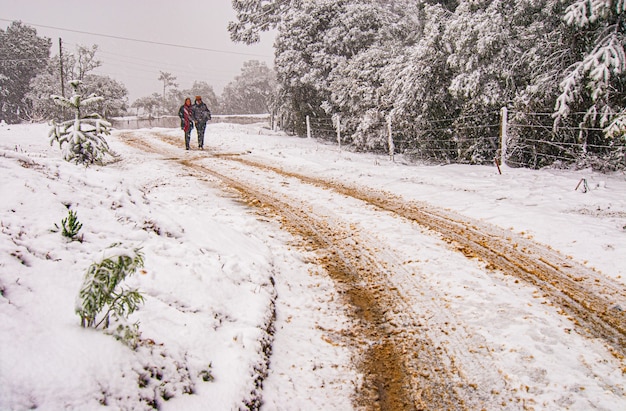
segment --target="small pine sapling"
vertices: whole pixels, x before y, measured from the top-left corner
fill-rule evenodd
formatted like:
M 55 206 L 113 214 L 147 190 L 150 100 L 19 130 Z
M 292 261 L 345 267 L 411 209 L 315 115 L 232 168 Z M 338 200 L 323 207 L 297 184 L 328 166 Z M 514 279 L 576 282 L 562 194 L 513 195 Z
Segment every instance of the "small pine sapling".
M 87 165 L 95 163 L 101 163 L 106 154 L 111 154 L 108 144 L 103 135 L 110 135 L 109 128 L 111 124 L 102 118 L 99 114 L 95 113 L 83 116 L 81 110 L 85 107 L 98 102 L 104 99 L 93 94 L 85 98 L 79 93 L 79 88 L 82 82 L 74 79 L 70 82 L 75 94 L 69 98 L 56 95 L 51 96 L 55 103 L 64 107 L 68 108 L 74 112 L 74 119 L 58 123 L 52 119 L 52 127 L 49 133 L 50 144 L 58 142 L 65 160 Z
M 69 210 L 68 217 L 61 220 L 61 230 L 63 236 L 73 241 L 76 240 L 82 243 L 82 236 L 78 237 L 78 233 L 83 225 L 79 222 L 77 218 L 77 214 L 73 211 Z
M 101 326 L 105 329 L 109 327 L 112 318 L 118 325 L 116 331 L 117 337 L 127 342 L 137 339 L 137 325 L 129 326 L 122 323 L 128 316 L 137 310 L 139 306 L 144 300 L 142 295 L 136 290 L 122 287 L 121 283 L 144 265 L 143 254 L 139 248 L 129 250 L 116 243 L 106 249 L 106 256 L 99 262 L 91 265 L 86 274 L 76 302 L 76 313 L 81 317 L 81 326 L 97 328 Z

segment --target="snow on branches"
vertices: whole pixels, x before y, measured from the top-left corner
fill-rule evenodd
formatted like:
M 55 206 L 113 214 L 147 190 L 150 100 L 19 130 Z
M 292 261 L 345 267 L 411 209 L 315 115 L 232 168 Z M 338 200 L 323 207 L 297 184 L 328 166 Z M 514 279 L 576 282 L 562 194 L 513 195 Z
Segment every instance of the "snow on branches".
M 81 81 L 73 79 L 70 83 L 74 91 L 73 97 L 67 98 L 56 95 L 51 96 L 54 102 L 74 112 L 74 119 L 58 123 L 52 119 L 52 127 L 49 133 L 50 144 L 58 142 L 65 160 L 87 165 L 102 161 L 105 154 L 110 154 L 109 146 L 103 135 L 110 135 L 109 128 L 111 124 L 102 118 L 99 114 L 95 113 L 83 116 L 80 111 L 85 107 L 100 102 L 103 98 L 93 94 L 85 98 L 79 93 Z
M 588 107 L 583 122 L 592 124 L 596 123 L 605 128 L 611 123 L 611 130 L 604 131 L 613 135 L 616 131 L 616 124 L 621 124 L 625 121 L 616 121 L 616 114 L 624 108 L 619 106 L 619 88 L 614 85 L 620 82 L 620 78 L 626 71 L 626 53 L 624 49 L 625 37 L 619 22 L 626 8 L 626 0 L 578 0 L 567 8 L 563 20 L 570 26 L 591 30 L 593 48 L 579 61 L 570 67 L 560 85 L 562 92 L 557 98 L 554 111 L 555 127 L 558 127 L 559 121 L 569 115 L 571 105 L 582 100 L 587 95 L 592 105 Z

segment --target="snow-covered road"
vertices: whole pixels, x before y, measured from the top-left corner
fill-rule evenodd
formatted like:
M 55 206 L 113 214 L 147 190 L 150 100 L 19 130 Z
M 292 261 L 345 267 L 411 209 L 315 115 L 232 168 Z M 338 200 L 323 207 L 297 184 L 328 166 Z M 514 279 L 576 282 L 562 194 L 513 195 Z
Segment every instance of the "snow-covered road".
M 501 176 L 494 167 L 453 165 L 442 167 L 411 165 L 379 155 L 351 153 L 314 140 L 285 136 L 258 125 L 215 124 L 208 127 L 205 150 L 184 151 L 180 130 L 158 129 L 114 132 L 109 144 L 121 156 L 106 166 L 86 168 L 63 162 L 57 149 L 47 146 L 44 125 L 0 126 L 0 166 L 4 171 L 0 217 L 0 409 L 98 409 L 106 406 L 124 409 L 187 409 L 338 410 L 459 409 L 612 410 L 625 408 L 624 320 L 626 269 L 622 252 L 626 247 L 626 181 L 623 174 L 602 175 L 587 171 L 505 169 Z M 139 321 L 142 343 L 133 351 L 105 333 L 80 328 L 72 304 L 86 268 L 114 241 L 142 246 L 146 257 L 145 269 L 127 283 L 141 291 L 147 302 L 130 320 Z M 67 242 L 51 229 L 70 208 L 84 224 L 82 242 Z M 574 189 L 583 178 L 589 186 L 587 193 Z
M 352 331 L 340 344 L 350 348 L 362 381 L 356 390 L 356 405 L 385 409 L 486 409 L 542 406 L 554 401 L 560 408 L 576 404 L 569 391 L 544 389 L 552 371 L 543 364 L 552 363 L 559 370 L 577 364 L 578 375 L 571 377 L 590 390 L 585 378 L 614 395 L 621 395 L 621 389 L 601 367 L 570 348 L 590 344 L 586 337 L 602 339 L 620 358 L 624 353 L 624 315 L 619 307 L 626 306 L 624 286 L 522 235 L 423 203 L 406 201 L 400 194 L 297 171 L 291 162 L 256 157 L 254 145 L 234 151 L 211 147 L 206 151 L 181 153 L 177 136 L 153 132 L 149 149 L 170 160 L 176 159 L 200 178 L 210 176 L 238 192 L 248 204 L 267 216 L 280 219 L 283 228 L 302 239 L 299 247 L 316 253 L 316 262 L 334 281 L 352 319 Z M 515 336 L 524 335 L 528 340 L 520 346 L 520 338 L 511 338 L 513 328 Z

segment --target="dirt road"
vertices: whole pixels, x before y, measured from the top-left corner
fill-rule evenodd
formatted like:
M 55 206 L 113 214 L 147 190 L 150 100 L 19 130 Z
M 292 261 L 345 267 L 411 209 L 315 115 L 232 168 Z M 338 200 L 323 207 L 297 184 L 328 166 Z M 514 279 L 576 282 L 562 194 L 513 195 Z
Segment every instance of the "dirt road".
M 626 316 L 619 307 L 626 307 L 626 293 L 622 287 L 596 272 L 522 236 L 423 203 L 409 202 L 392 194 L 363 187 L 353 187 L 260 162 L 243 153 L 226 153 L 209 150 L 182 153 L 178 141 L 167 135 L 154 133 L 155 141 L 147 145 L 145 139 L 138 140 L 131 131 L 119 136 L 130 146 L 162 156 L 165 161 L 175 161 L 199 178 L 208 177 L 230 191 L 236 191 L 241 200 L 264 216 L 279 219 L 283 227 L 300 239 L 299 247 L 317 253 L 317 262 L 334 280 L 351 312 L 355 326 L 346 339 L 354 349 L 355 362 L 365 377 L 355 399 L 355 407 L 364 409 L 397 410 L 437 409 L 457 410 L 531 408 L 508 381 L 506 373 L 494 367 L 492 357 L 497 350 L 472 331 L 453 301 L 455 295 L 438 287 L 427 274 L 429 269 L 445 271 L 459 265 L 445 265 L 448 260 L 467 259 L 467 266 L 499 281 L 503 274 L 535 288 L 543 298 L 570 319 L 576 333 L 602 340 L 611 347 L 616 358 L 623 359 L 626 354 Z M 437 262 L 425 261 L 420 252 L 424 247 L 442 254 Z M 378 227 L 394 227 L 382 232 Z

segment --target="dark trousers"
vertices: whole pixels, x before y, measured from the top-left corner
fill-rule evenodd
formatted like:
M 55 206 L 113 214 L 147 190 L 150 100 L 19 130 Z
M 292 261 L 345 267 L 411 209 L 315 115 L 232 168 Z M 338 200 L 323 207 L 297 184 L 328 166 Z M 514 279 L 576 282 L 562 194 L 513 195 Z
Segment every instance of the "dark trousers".
M 189 129 L 191 130 L 185 132 L 185 146 L 188 151 L 190 148 L 190 141 L 191 131 L 193 130 Z
M 204 137 L 206 126 L 206 122 L 198 122 L 197 121 L 196 126 L 198 141 L 198 145 L 201 149 L 202 148 L 204 143 Z

